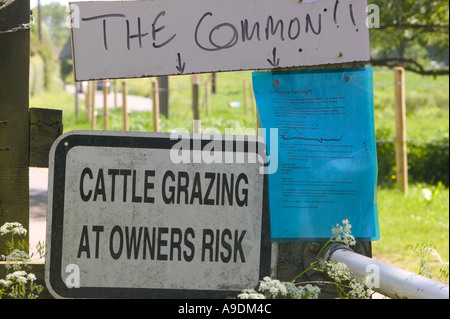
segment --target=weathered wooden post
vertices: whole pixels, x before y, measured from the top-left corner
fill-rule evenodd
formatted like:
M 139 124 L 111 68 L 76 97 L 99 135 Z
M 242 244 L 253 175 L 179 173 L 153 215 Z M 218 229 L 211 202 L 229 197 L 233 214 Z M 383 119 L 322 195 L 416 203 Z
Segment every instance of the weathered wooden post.
M 211 108 L 210 97 L 209 84 L 211 80 L 211 77 L 207 77 L 207 79 L 205 82 L 205 103 L 207 117 L 211 115 Z
M 395 153 L 396 155 L 396 180 L 398 189 L 407 194 L 408 190 L 408 176 L 407 153 L 406 130 L 406 113 L 405 90 L 405 71 L 403 67 L 395 67 L 394 70 L 395 102 L 395 111 L 396 133 Z
M 30 44 L 29 31 L 26 27 L 13 32 L 5 32 L 30 22 L 30 1 L 0 0 L 0 130 L 0 226 L 7 222 L 19 222 L 27 229 L 29 229 L 29 115 L 28 111 L 29 103 L 29 58 Z M 0 239 L 0 253 L 5 253 L 5 243 L 6 239 L 3 235 Z
M 90 109 L 91 100 L 90 96 L 91 92 L 91 87 L 89 82 L 87 82 L 87 84 L 85 94 L 85 112 L 88 118 L 89 123 L 91 121 L 90 114 L 91 116 Z
M 192 101 L 193 121 L 193 133 L 201 133 L 200 130 L 200 124 L 199 103 L 199 78 L 196 74 L 191 77 L 192 83 Z
M 129 120 L 127 104 L 127 88 L 126 83 L 124 80 L 122 83 L 122 106 L 123 126 L 123 130 L 125 131 L 129 131 Z
M 248 87 L 247 80 L 244 80 L 243 83 L 243 99 L 244 109 L 244 113 L 247 114 L 248 112 L 248 104 L 247 93 L 248 95 L 247 89 Z
M 118 92 L 117 81 L 116 78 L 113 82 L 114 88 L 114 108 L 118 107 L 117 106 L 117 98 Z
M 156 81 L 152 81 L 152 94 L 153 108 L 152 112 L 153 114 L 153 131 L 155 132 L 159 132 L 159 116 L 160 112 L 159 111 L 160 103 L 159 96 L 160 98 L 159 89 L 159 83 L 156 79 Z
M 167 76 L 162 76 L 157 78 L 159 93 L 159 108 L 160 114 L 161 114 L 167 118 L 169 118 L 170 111 L 169 108 L 169 77 Z
M 108 98 L 108 93 L 107 80 L 103 81 L 103 128 L 104 130 L 108 130 L 109 128 L 109 122 L 108 105 L 108 101 L 107 96 Z
M 91 129 L 94 130 L 95 130 L 96 126 L 96 107 L 95 103 L 96 97 L 96 81 L 90 81 L 89 83 L 91 87 L 90 104 L 90 109 Z

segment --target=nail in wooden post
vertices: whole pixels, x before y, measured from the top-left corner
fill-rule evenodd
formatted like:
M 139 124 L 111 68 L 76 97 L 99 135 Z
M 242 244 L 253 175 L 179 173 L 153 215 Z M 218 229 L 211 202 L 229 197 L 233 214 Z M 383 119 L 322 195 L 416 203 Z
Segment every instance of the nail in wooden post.
M 407 146 L 406 139 L 406 114 L 405 91 L 405 76 L 403 67 L 395 67 L 394 70 L 395 102 L 396 135 L 396 175 L 397 187 L 406 194 L 408 191 Z

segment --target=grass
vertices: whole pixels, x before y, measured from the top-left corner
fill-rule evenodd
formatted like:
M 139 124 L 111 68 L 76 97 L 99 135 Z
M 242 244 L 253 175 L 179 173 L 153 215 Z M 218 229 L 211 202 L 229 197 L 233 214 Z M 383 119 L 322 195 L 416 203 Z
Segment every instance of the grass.
M 434 247 L 445 261 L 449 261 L 449 190 L 441 185 L 433 186 L 416 184 L 418 185 L 410 185 L 407 196 L 395 189 L 378 189 L 378 196 L 379 218 L 381 237 L 379 241 L 373 243 L 373 252 L 374 258 L 395 265 L 400 268 L 416 273 L 419 268 L 419 260 L 410 247 L 417 244 L 426 244 Z M 433 195 L 430 201 L 423 194 L 424 189 L 430 189 Z
M 406 112 L 407 118 L 406 123 L 407 135 L 408 139 L 431 140 L 438 139 L 444 134 L 448 134 L 449 130 L 449 76 L 444 76 L 435 78 L 421 76 L 407 71 L 405 78 Z M 393 72 L 387 69 L 382 68 L 374 70 L 374 97 L 375 119 L 375 127 L 378 132 L 383 132 L 383 138 L 395 138 L 395 124 Z
M 449 189 L 440 185 L 418 185 L 411 185 L 407 196 L 394 189 L 378 188 L 378 202 L 381 239 L 373 244 L 373 252 L 374 258 L 413 272 L 417 272 L 419 259 L 409 247 L 413 244 L 428 244 L 433 245 L 446 262 L 449 258 Z M 449 109 L 448 76 L 435 78 L 422 77 L 412 73 L 406 73 L 407 113 L 407 138 L 426 140 L 436 140 L 449 132 Z M 211 116 L 207 116 L 205 100 L 206 92 L 205 88 L 209 75 L 202 75 L 200 82 L 200 116 L 203 128 L 210 127 L 217 128 L 223 132 L 225 128 L 245 129 L 257 127 L 257 119 L 253 113 L 250 94 L 247 95 L 247 113 L 244 109 L 243 85 L 246 80 L 250 90 L 251 72 L 226 72 L 217 74 L 217 94 L 210 94 Z M 375 129 L 386 138 L 394 138 L 395 134 L 393 74 L 391 70 L 375 69 L 374 74 Z M 185 128 L 192 132 L 191 85 L 191 76 L 173 76 L 169 80 L 170 98 L 170 119 L 161 118 L 161 131 L 168 131 L 173 128 Z M 50 91 L 41 93 L 30 100 L 30 107 L 38 107 L 63 109 L 64 119 L 64 131 L 91 128 L 83 111 L 76 118 L 74 96 L 59 88 L 54 88 Z M 151 113 L 137 113 L 133 112 L 130 117 L 130 127 L 132 131 L 153 131 Z M 151 79 L 128 79 L 129 94 L 150 95 Z M 121 109 L 111 109 L 110 114 L 111 130 L 121 130 Z M 429 201 L 424 197 L 422 191 L 426 188 L 433 190 L 433 198 Z M 231 109 L 227 104 L 232 101 L 240 101 L 241 107 Z M 102 126 L 101 109 L 97 123 Z M 80 100 L 80 110 L 84 109 L 84 103 Z
M 216 74 L 217 89 L 216 94 L 209 94 L 210 108 L 211 116 L 208 116 L 206 104 L 207 84 L 210 92 L 211 75 L 205 74 L 199 76 L 199 110 L 203 128 L 209 127 L 218 128 L 223 134 L 225 128 L 241 129 L 250 128 L 257 128 L 257 120 L 252 111 L 252 101 L 250 93 L 251 72 L 225 72 Z M 190 75 L 172 76 L 169 81 L 170 101 L 170 119 L 161 119 L 161 131 L 169 131 L 174 128 L 183 128 L 192 132 L 192 78 Z M 134 79 L 128 81 L 129 91 L 142 96 L 150 96 L 150 80 L 146 79 Z M 149 131 L 153 130 L 151 120 L 141 124 L 137 129 L 144 128 Z M 238 108 L 232 108 L 228 106 L 228 102 L 239 101 L 241 106 Z M 246 95 L 244 98 L 244 81 L 247 81 Z M 151 119 L 150 115 L 143 115 L 147 118 Z M 246 107 L 244 104 L 246 98 Z

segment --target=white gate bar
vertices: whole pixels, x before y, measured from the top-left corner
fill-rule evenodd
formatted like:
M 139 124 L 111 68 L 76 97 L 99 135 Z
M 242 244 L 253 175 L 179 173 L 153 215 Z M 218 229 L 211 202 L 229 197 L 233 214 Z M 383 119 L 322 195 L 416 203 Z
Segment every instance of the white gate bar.
M 374 285 L 371 289 L 391 298 L 412 299 L 449 299 L 449 286 L 445 284 L 395 267 L 356 253 L 348 247 L 340 243 L 329 248 L 325 256 L 325 261 L 335 261 L 345 263 L 353 274 L 354 276 L 363 278 L 369 275 L 374 279 Z

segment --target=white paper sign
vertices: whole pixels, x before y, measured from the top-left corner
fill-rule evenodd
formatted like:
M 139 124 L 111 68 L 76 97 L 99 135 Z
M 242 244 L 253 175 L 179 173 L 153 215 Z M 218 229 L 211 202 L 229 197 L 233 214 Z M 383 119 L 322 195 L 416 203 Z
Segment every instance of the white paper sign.
M 366 0 L 338 0 L 304 1 L 300 3 L 295 0 L 230 0 L 222 1 L 200 0 L 154 0 L 150 1 L 127 1 L 71 2 L 73 49 L 76 80 L 124 78 L 209 72 L 282 68 L 331 64 L 370 60 L 369 33 L 366 23 Z

